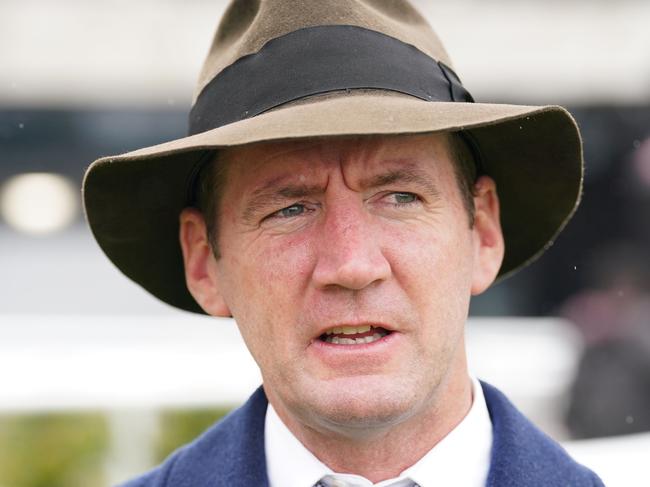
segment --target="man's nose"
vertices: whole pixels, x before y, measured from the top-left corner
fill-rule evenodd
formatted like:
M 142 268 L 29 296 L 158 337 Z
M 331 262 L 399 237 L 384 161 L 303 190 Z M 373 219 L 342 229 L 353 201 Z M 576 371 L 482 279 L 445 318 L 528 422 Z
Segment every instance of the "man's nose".
M 313 273 L 313 281 L 320 288 L 335 286 L 355 290 L 360 290 L 374 283 L 388 279 L 391 274 L 391 267 L 382 250 L 379 232 L 370 215 L 364 212 L 363 208 L 353 204 L 343 209 L 338 208 L 327 211 L 322 229 L 322 237 L 318 244 L 318 258 Z

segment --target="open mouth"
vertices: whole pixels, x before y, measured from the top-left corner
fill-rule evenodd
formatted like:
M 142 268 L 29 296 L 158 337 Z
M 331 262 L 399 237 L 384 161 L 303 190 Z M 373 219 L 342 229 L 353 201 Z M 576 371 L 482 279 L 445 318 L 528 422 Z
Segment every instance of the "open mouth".
M 380 327 L 376 327 L 369 325 L 362 325 L 360 326 L 346 326 L 334 327 L 326 331 L 318 338 L 322 341 L 333 344 L 342 345 L 356 345 L 372 343 L 379 340 L 392 332 Z

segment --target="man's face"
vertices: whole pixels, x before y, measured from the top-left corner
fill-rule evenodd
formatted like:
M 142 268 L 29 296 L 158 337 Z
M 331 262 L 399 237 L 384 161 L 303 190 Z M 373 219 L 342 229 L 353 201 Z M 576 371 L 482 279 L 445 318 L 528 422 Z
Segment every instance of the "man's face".
M 481 257 L 482 236 L 469 223 L 452 166 L 445 135 L 328 139 L 260 144 L 226 151 L 221 160 L 228 165 L 225 188 L 221 196 L 218 244 L 222 258 L 210 261 L 208 275 L 221 299 L 236 320 L 248 348 L 261 369 L 267 394 L 278 410 L 285 411 L 313 428 L 368 428 L 398 423 L 434 407 L 443 384 L 466 379 L 463 333 L 471 293 L 485 287 Z

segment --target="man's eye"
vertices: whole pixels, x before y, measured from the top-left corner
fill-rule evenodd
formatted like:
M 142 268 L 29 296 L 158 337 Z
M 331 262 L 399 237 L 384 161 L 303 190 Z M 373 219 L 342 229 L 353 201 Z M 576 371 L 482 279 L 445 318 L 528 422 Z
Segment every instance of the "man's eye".
M 272 214 L 271 217 L 289 218 L 293 217 L 298 216 L 304 213 L 306 208 L 304 204 L 297 203 L 282 209 Z
M 416 202 L 419 200 L 418 196 L 413 193 L 405 192 L 396 192 L 391 194 L 395 204 L 400 205 L 408 204 Z
M 286 223 L 290 224 L 293 222 L 303 221 L 305 217 L 317 210 L 319 206 L 319 203 L 309 202 L 296 202 L 286 207 L 269 214 L 262 219 L 265 222 L 276 224 L 282 224 Z

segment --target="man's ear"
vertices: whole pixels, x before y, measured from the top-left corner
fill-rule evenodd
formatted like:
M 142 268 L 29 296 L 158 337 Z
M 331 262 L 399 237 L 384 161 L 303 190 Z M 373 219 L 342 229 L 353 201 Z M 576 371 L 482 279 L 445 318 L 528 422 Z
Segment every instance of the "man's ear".
M 488 176 L 481 176 L 474 185 L 474 192 L 475 216 L 473 229 L 474 237 L 474 268 L 471 292 L 474 295 L 480 294 L 490 286 L 496 277 L 503 261 L 505 246 L 500 221 L 499 201 L 494 180 Z
M 185 208 L 180 215 L 180 222 L 179 237 L 182 250 L 187 287 L 194 298 L 204 311 L 212 316 L 230 317 L 231 313 L 220 292 L 216 260 L 207 236 L 207 231 L 205 221 L 201 212 L 193 208 Z

